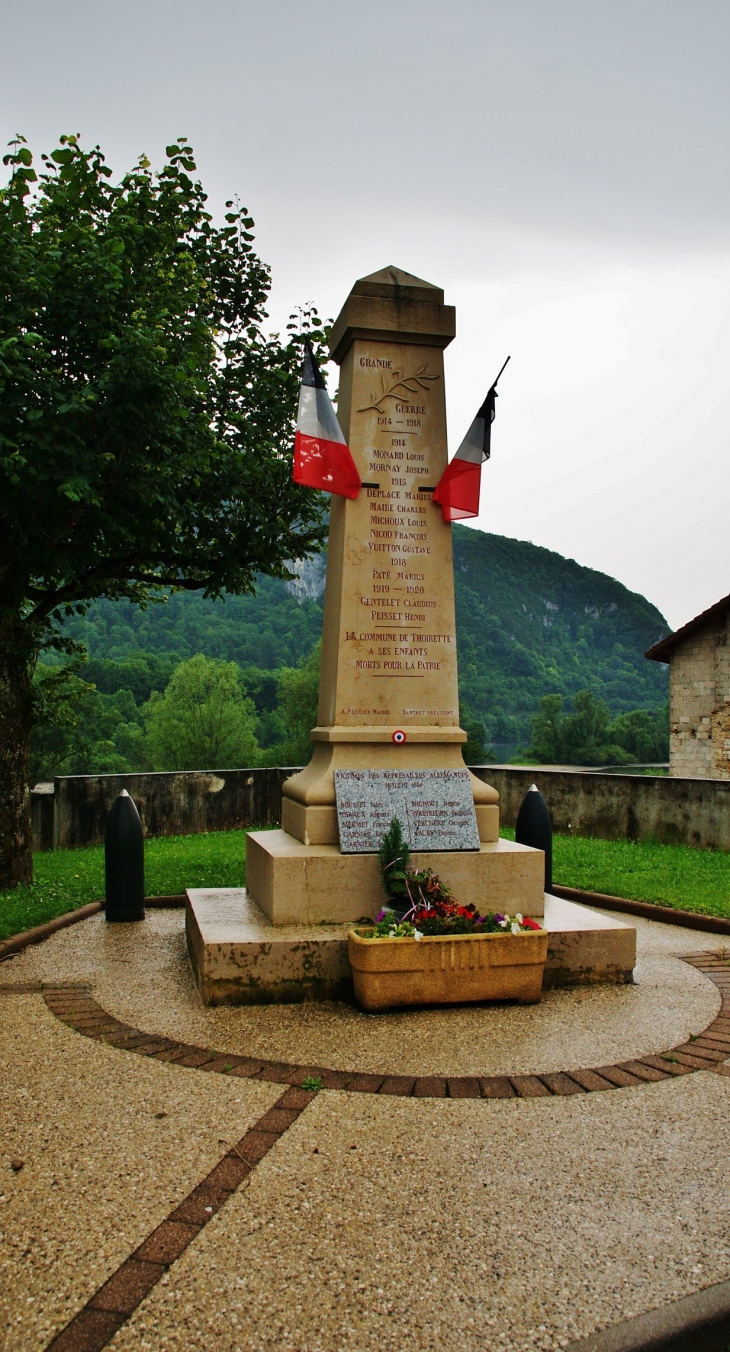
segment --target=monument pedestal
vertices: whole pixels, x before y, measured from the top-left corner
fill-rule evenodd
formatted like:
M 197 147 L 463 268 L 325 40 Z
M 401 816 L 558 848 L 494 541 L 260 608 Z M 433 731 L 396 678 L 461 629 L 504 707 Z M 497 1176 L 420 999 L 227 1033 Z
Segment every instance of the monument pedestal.
M 376 854 L 342 854 L 337 845 L 306 845 L 283 830 L 248 832 L 246 873 L 248 894 L 272 926 L 351 924 L 365 918 L 374 919 L 385 903 Z M 478 851 L 413 852 L 411 859 L 416 868 L 431 867 L 450 886 L 462 905 L 473 903 L 478 911 L 515 912 L 537 918 L 544 914 L 544 857 L 542 852 L 502 839 L 482 843 Z
M 282 801 L 282 829 L 306 845 L 339 844 L 339 838 L 335 800 L 334 772 L 342 770 L 414 770 L 431 769 L 464 771 L 462 748 L 467 736 L 460 728 L 408 727 L 405 744 L 395 745 L 392 740 L 392 729 L 368 725 L 357 727 L 317 727 L 312 730 L 313 754 L 308 766 L 284 783 Z M 475 776 L 469 775 L 481 842 L 496 842 L 499 837 L 498 795 L 495 789 Z

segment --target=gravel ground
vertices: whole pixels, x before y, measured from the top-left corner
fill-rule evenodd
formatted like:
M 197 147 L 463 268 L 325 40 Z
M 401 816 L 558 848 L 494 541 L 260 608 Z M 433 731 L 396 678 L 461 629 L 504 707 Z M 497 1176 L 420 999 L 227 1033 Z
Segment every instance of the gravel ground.
M 225 1152 L 220 1136 L 236 1141 L 276 1098 L 280 1087 L 201 1075 L 116 1051 L 73 1033 L 54 1018 L 38 995 L 0 995 L 0 1040 L 3 1068 L 0 1083 L 0 1347 L 7 1352 L 42 1348 L 140 1242 L 163 1219 Z M 23 1168 L 15 1174 L 10 1161 L 23 1161 Z
M 721 1003 L 715 987 L 673 955 L 718 947 L 718 937 L 636 918 L 639 955 L 634 986 L 599 986 L 546 992 L 540 1005 L 443 1008 L 372 1016 L 342 1003 L 203 1009 L 197 994 L 185 948 L 183 911 L 150 911 L 144 924 L 108 927 L 100 915 L 64 931 L 2 967 L 3 979 L 89 979 L 99 1002 L 114 1015 L 144 1029 L 227 1051 L 336 1068 L 400 1074 L 458 1074 L 531 1073 L 607 1063 L 665 1049 L 707 1026 Z
M 429 1102 L 322 1093 L 260 1166 L 247 1192 L 232 1199 L 110 1344 L 115 1352 L 200 1347 L 220 1352 L 370 1352 L 386 1348 L 510 1352 L 563 1347 L 573 1339 L 724 1279 L 730 1271 L 730 1205 L 723 1142 L 730 1105 L 730 1079 L 704 1073 L 641 1090 L 527 1102 Z
M 109 1345 L 117 1351 L 202 1348 L 209 1352 L 377 1352 L 386 1348 L 505 1352 L 547 1350 L 730 1276 L 730 1204 L 723 1144 L 730 1105 L 730 1078 L 704 1073 L 612 1093 L 522 1101 L 409 1100 L 323 1091 L 171 1269 Z M 0 1345 L 9 1352 L 37 1352 L 213 1165 L 226 1148 L 278 1098 L 280 1086 L 214 1076 L 133 1056 L 81 1037 L 55 1020 L 38 995 L 0 995 L 4 1066 L 0 1095 Z M 708 1023 L 720 1005 L 716 988 L 675 955 L 723 947 L 715 936 L 638 920 L 638 985 L 548 993 L 539 1007 L 466 1008 L 370 1018 L 345 1005 L 203 1010 L 184 953 L 183 912 L 152 912 L 144 925 L 110 928 L 97 916 L 0 966 L 1 981 L 86 979 L 103 1007 L 141 1027 L 209 1046 L 295 1060 L 406 1073 L 526 1072 L 606 1062 L 670 1046 Z

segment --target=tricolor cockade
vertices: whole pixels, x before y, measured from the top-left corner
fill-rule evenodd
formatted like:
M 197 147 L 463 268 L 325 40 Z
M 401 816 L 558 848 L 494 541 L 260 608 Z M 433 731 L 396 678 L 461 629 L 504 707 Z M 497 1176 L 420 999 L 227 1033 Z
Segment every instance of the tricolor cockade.
M 302 485 L 354 499 L 358 496 L 361 480 L 339 424 L 310 344 L 306 342 L 304 346 L 302 374 L 294 452 L 293 480 Z
M 508 357 L 477 413 L 454 457 L 445 470 L 433 494 L 433 501 L 441 504 L 444 520 L 448 522 L 478 516 L 480 498 L 481 466 L 490 456 L 491 425 L 495 417 L 496 385 L 510 358 Z

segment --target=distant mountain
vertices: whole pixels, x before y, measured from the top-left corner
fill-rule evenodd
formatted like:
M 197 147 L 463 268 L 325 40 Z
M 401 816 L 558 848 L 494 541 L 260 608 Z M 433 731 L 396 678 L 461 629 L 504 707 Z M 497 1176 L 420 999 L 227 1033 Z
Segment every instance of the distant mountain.
M 528 742 L 531 719 L 543 694 L 558 692 L 567 697 L 586 687 L 605 699 L 614 715 L 639 707 L 656 708 L 668 700 L 668 670 L 643 658 L 644 650 L 670 630 L 662 614 L 648 601 L 611 578 L 541 547 L 456 525 L 453 529 L 458 646 L 461 696 L 484 721 L 490 738 L 500 743 Z M 179 594 L 142 612 L 125 602 L 99 601 L 70 628 L 86 644 L 92 657 L 120 660 L 137 651 L 177 654 L 182 660 L 198 652 L 269 670 L 299 662 L 321 635 L 326 559 L 319 557 L 302 564 L 297 581 L 286 583 L 262 577 L 256 597 L 227 597 L 224 603 L 207 601 L 199 594 Z
M 656 607 L 612 578 L 533 544 L 458 526 L 453 527 L 460 694 L 485 720 L 490 736 L 498 742 L 527 741 L 530 734 L 529 720 L 543 695 L 557 692 L 568 698 L 583 688 L 605 699 L 614 716 L 638 707 L 657 708 L 668 700 L 668 668 L 644 659 L 645 650 L 671 629 Z

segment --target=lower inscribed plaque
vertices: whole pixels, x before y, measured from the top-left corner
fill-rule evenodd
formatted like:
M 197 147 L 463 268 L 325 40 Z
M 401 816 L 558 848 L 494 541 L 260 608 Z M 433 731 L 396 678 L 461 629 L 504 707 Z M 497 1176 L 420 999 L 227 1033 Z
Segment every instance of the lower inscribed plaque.
M 341 852 L 346 853 L 377 853 L 393 817 L 400 819 L 405 837 L 412 851 L 442 851 L 479 850 L 480 843 L 469 773 L 465 770 L 343 770 L 334 772 L 335 788 Z

